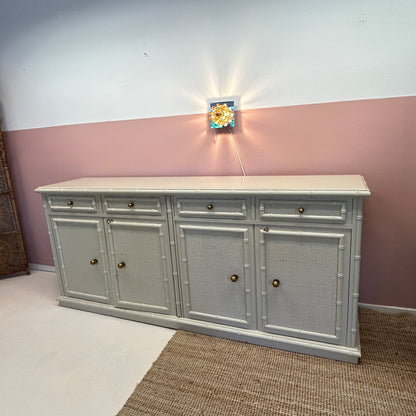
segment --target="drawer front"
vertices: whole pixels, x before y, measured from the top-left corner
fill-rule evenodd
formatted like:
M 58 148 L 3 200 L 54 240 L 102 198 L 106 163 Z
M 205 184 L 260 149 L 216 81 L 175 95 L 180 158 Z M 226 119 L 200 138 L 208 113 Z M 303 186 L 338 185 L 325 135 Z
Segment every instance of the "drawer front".
M 280 221 L 313 222 L 338 223 L 346 223 L 350 222 L 352 201 L 325 201 L 285 200 L 275 200 L 259 199 L 257 203 L 259 219 L 268 221 L 273 220 Z
M 136 197 L 126 196 L 124 197 L 104 197 L 103 202 L 104 210 L 106 214 L 118 214 L 135 215 L 156 216 L 160 216 L 164 214 L 164 206 L 160 197 Z
M 76 196 L 68 194 L 69 195 L 49 195 L 47 198 L 47 204 L 51 212 L 68 212 L 77 213 L 75 212 L 84 213 L 98 213 L 100 205 L 99 199 L 92 195 Z
M 176 215 L 180 217 L 214 218 L 235 219 L 241 220 L 250 218 L 249 200 L 242 198 L 231 199 L 208 198 L 178 198 L 175 202 Z

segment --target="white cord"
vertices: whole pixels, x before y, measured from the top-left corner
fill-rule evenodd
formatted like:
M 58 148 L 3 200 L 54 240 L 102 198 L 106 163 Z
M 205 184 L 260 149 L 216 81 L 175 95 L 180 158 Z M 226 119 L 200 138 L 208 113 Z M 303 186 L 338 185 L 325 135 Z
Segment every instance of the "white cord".
M 243 173 L 244 178 L 246 175 L 243 165 L 236 143 L 235 139 L 232 132 L 231 128 L 229 126 L 229 131 L 231 136 L 233 140 L 234 147 L 239 161 L 241 169 Z

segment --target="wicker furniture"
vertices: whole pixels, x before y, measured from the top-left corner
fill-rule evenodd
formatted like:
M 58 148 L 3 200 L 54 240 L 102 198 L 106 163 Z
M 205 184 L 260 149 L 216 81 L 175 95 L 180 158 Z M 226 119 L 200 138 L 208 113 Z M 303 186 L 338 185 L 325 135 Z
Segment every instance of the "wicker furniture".
M 28 264 L 24 248 L 20 227 L 17 216 L 16 206 L 6 159 L 4 144 L 0 131 L 0 277 L 5 277 L 16 273 L 23 272 L 29 273 Z

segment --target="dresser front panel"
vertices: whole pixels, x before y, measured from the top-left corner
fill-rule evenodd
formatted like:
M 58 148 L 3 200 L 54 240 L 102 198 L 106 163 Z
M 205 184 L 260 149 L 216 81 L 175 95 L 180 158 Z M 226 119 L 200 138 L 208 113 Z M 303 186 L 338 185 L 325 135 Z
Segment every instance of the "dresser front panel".
M 300 231 L 293 228 L 267 227 L 268 228 L 257 227 L 257 235 L 259 242 L 258 259 L 261 294 L 260 328 L 267 332 L 339 344 L 345 342 L 346 332 L 342 329 L 346 324 L 348 303 L 348 285 L 350 250 L 350 232 L 343 230 L 329 230 L 305 229 Z
M 260 199 L 257 201 L 258 217 L 264 221 L 284 221 L 307 222 L 312 222 L 342 224 L 350 223 L 351 219 L 352 205 L 351 200 L 341 201 L 292 200 L 272 199 Z
M 154 216 L 164 216 L 165 214 L 164 203 L 161 197 L 142 197 L 125 195 L 127 196 L 113 197 L 103 197 L 103 206 L 105 214 L 110 215 L 118 215 L 116 214 L 129 215 Z
M 195 198 L 175 198 L 175 211 L 177 216 L 181 217 L 213 219 L 227 219 L 242 220 L 251 218 L 251 215 L 249 199 L 243 198 L 218 198 L 214 197 Z
M 85 213 L 92 214 L 100 212 L 100 204 L 99 197 L 92 195 L 85 195 L 81 196 L 70 194 L 65 195 L 50 195 L 47 199 L 48 207 L 51 212 Z
M 177 228 L 179 247 L 180 270 L 182 285 L 184 316 L 195 319 L 247 328 L 251 328 L 255 323 L 255 300 L 253 270 L 254 266 L 252 243 L 252 227 L 214 225 L 216 226 L 185 224 L 179 223 Z
M 57 259 L 59 263 L 59 268 L 65 295 L 93 301 L 108 303 L 110 302 L 110 295 L 108 281 L 108 262 L 106 252 L 106 246 L 102 219 L 96 218 L 58 217 L 51 217 L 53 236 L 56 246 Z
M 110 260 L 116 304 L 119 307 L 166 314 L 175 314 L 175 303 L 167 227 L 166 223 L 159 221 L 113 219 L 106 222 L 107 238 L 111 253 Z

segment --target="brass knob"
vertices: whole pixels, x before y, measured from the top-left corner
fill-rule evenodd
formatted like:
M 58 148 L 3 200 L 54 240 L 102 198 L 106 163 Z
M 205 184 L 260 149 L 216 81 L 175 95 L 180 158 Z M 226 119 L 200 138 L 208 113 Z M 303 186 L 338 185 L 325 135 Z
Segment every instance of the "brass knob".
M 125 267 L 126 266 L 125 262 L 121 261 L 123 262 L 118 263 L 118 268 L 120 268 L 120 269 Z
M 135 203 L 132 202 L 128 203 L 128 207 L 131 208 L 135 207 L 134 206 L 134 204 Z
M 231 275 L 230 279 L 232 282 L 236 282 L 238 279 L 239 278 L 238 275 L 234 274 L 232 275 Z
M 210 210 L 211 210 L 215 207 L 211 204 L 209 204 L 208 206 L 207 204 L 207 209 Z
M 265 232 L 269 232 L 269 227 L 266 227 L 262 230 Z
M 298 210 L 300 214 L 303 214 L 305 210 L 303 207 L 300 207 Z
M 71 206 L 75 203 L 71 200 L 69 201 L 67 201 L 67 205 L 70 206 Z
M 96 259 L 92 259 L 91 261 L 90 259 L 90 264 L 93 265 L 97 264 L 98 262 L 98 260 Z
M 277 288 L 280 284 L 280 281 L 278 279 L 274 279 L 272 283 L 273 287 Z

